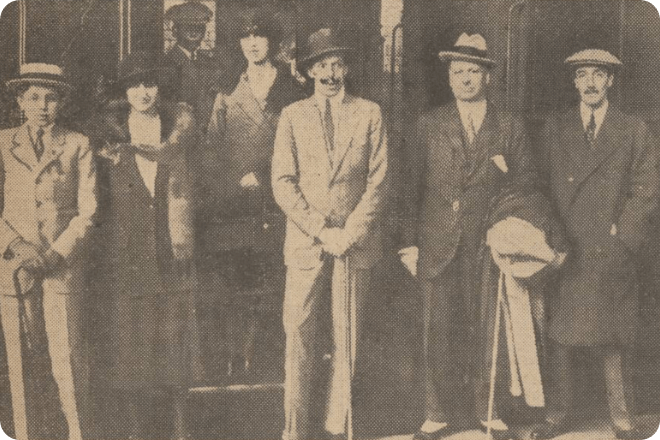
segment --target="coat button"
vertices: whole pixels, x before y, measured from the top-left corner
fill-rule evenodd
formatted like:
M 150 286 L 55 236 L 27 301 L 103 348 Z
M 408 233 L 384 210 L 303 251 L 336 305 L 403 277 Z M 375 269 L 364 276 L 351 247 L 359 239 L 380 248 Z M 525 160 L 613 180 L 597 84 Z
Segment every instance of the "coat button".
M 454 212 L 457 212 L 460 208 L 460 202 L 457 200 L 455 200 L 452 205 L 452 208 Z
M 42 206 L 42 202 L 40 201 L 36 201 L 36 207 L 38 208 Z
M 569 177 L 568 180 L 568 182 L 572 183 L 573 181 L 574 183 L 574 179 L 573 177 Z

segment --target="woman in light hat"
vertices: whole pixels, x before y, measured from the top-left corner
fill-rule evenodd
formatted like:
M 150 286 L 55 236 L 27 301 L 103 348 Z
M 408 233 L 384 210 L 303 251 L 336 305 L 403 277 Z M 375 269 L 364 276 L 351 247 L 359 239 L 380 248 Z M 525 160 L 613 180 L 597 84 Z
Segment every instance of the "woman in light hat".
M 226 291 L 227 316 L 226 323 L 229 336 L 228 374 L 249 370 L 255 341 L 257 309 L 271 308 L 282 300 L 274 296 L 283 290 L 284 269 L 281 254 L 284 232 L 284 219 L 273 199 L 270 184 L 270 166 L 275 134 L 280 112 L 286 105 L 303 98 L 302 91 L 288 69 L 275 65 L 273 58 L 277 53 L 282 33 L 278 25 L 261 12 L 248 17 L 242 24 L 237 37 L 247 65 L 232 94 L 217 94 L 208 130 L 209 149 L 214 154 L 213 169 L 204 173 L 209 179 L 212 197 L 206 208 L 208 228 L 203 242 L 217 267 L 208 269 L 218 273 Z
M 17 438 L 22 440 L 34 435 L 35 424 L 27 418 L 26 407 L 34 408 L 37 404 L 26 392 L 23 381 L 22 335 L 29 344 L 41 339 L 44 323 L 54 379 L 57 384 L 61 407 L 66 419 L 69 439 L 80 439 L 91 434 L 91 419 L 87 402 L 88 378 L 84 323 L 86 298 L 85 258 L 97 205 L 96 190 L 96 169 L 88 140 L 85 136 L 62 127 L 56 123 L 63 102 L 72 89 L 58 66 L 38 63 L 22 65 L 19 77 L 8 82 L 8 89 L 13 92 L 26 120 L 20 127 L 0 131 L 0 172 L 3 181 L 0 204 L 3 208 L 0 218 L 0 251 L 4 257 L 0 261 L 0 309 L 8 363 L 15 431 Z M 43 302 L 43 316 L 36 307 L 39 302 Z
M 88 127 L 99 144 L 98 155 L 102 157 L 107 177 L 102 225 L 104 266 L 102 272 L 112 301 L 109 319 L 112 358 L 111 387 L 123 392 L 132 436 L 139 436 L 142 423 L 139 416 L 150 409 L 149 399 L 155 387 L 164 389 L 174 398 L 174 438 L 185 437 L 184 413 L 186 392 L 196 368 L 194 313 L 192 296 L 195 286 L 195 271 L 192 263 L 193 239 L 191 184 L 185 152 L 198 141 L 198 134 L 190 105 L 182 103 L 169 103 L 159 98 L 159 82 L 161 71 L 155 58 L 143 53 L 132 53 L 121 62 L 118 69 L 118 86 L 125 94 L 123 100 L 113 101 L 105 112 L 95 117 Z

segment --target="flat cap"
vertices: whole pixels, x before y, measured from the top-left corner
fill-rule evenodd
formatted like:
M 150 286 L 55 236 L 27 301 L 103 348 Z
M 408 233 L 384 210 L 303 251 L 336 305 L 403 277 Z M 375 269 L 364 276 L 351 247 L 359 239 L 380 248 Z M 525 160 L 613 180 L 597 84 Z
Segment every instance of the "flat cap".
M 172 21 L 176 25 L 204 25 L 209 22 L 213 14 L 211 10 L 206 5 L 194 0 L 189 0 L 184 3 L 172 6 L 166 11 L 165 18 Z
M 601 49 L 587 49 L 578 52 L 572 55 L 565 60 L 565 64 L 575 67 L 587 65 L 594 66 L 602 66 L 614 68 L 621 66 L 623 64 L 619 59 L 609 52 Z

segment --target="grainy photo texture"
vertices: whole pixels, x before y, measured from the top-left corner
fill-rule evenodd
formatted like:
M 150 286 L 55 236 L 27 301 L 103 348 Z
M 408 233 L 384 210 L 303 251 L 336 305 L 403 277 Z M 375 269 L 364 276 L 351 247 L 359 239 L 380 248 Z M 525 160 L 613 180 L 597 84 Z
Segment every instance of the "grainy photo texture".
M 7 435 L 18 440 L 185 440 L 366 440 L 649 439 L 658 429 L 660 414 L 660 15 L 649 2 L 622 0 L 17 0 L 4 7 L 0 19 L 0 424 Z

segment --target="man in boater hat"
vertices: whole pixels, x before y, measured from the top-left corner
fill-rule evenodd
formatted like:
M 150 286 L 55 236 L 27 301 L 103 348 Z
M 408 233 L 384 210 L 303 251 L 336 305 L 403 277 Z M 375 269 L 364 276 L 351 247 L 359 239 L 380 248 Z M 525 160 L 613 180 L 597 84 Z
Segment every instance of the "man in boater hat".
M 476 373 L 479 320 L 479 303 L 481 271 L 479 248 L 486 235 L 490 201 L 506 187 L 528 188 L 535 184 L 535 173 L 531 162 L 527 138 L 522 122 L 501 111 L 488 101 L 487 90 L 491 69 L 497 64 L 487 56 L 486 43 L 483 36 L 462 34 L 451 51 L 439 52 L 440 59 L 448 63 L 449 80 L 455 100 L 421 115 L 407 142 L 411 150 L 402 248 L 399 253 L 403 264 L 420 281 L 424 302 L 425 421 L 414 438 L 418 440 L 433 440 L 447 437 L 456 430 L 456 418 L 449 412 L 458 405 L 458 396 L 468 393 L 475 395 L 478 426 L 486 431 L 489 382 L 476 379 L 487 375 Z M 495 438 L 507 438 L 511 435 L 506 424 L 495 413 L 490 427 Z
M 608 92 L 622 63 L 611 53 L 598 49 L 587 49 L 570 56 L 564 61 L 574 72 L 573 80 L 580 97 L 580 104 L 562 115 L 549 119 L 542 136 L 548 184 L 572 247 L 556 293 L 549 298 L 549 338 L 553 349 L 550 354 L 551 384 L 546 422 L 533 431 L 532 438 L 549 439 L 568 431 L 573 386 L 569 355 L 576 349 L 589 349 L 602 364 L 614 434 L 621 439 L 646 439 L 633 424 L 630 403 L 632 388 L 628 380 L 625 361 L 635 341 L 638 311 L 638 283 L 636 261 L 640 249 L 650 234 L 651 217 L 657 207 L 659 192 L 654 144 L 649 130 L 641 120 L 623 113 L 608 101 Z
M 335 32 L 329 29 L 321 29 L 310 36 L 297 66 L 314 82 L 314 95 L 285 107 L 279 120 L 272 164 L 272 184 L 275 199 L 287 217 L 284 257 L 287 270 L 283 317 L 286 338 L 285 371 L 285 428 L 282 439 L 291 440 L 315 438 L 309 428 L 311 385 L 320 357 L 316 350 L 317 330 L 324 314 L 329 314 L 323 306 L 331 296 L 333 334 L 332 373 L 328 395 L 325 429 L 329 438 L 344 438 L 350 429 L 350 388 L 363 304 L 368 290 L 370 269 L 382 255 L 381 220 L 387 196 L 387 141 L 380 108 L 376 103 L 347 94 L 345 87 L 348 70 L 345 56 L 351 49 L 338 43 Z
M 85 253 L 97 206 L 95 165 L 87 138 L 55 123 L 62 104 L 72 88 L 63 75 L 60 67 L 48 64 L 33 63 L 22 65 L 19 77 L 8 82 L 6 87 L 13 92 L 26 120 L 20 127 L 0 131 L 0 173 L 3 179 L 0 224 L 0 250 L 4 257 L 0 261 L 0 310 L 8 361 L 15 431 L 19 440 L 34 436 L 34 423 L 27 419 L 26 406 L 33 407 L 35 400 L 28 400 L 23 376 L 24 366 L 21 339 L 37 342 L 44 324 L 53 373 L 58 388 L 61 407 L 67 422 L 69 438 L 78 440 L 90 435 L 90 407 L 87 402 L 88 376 L 83 323 L 85 319 Z M 42 295 L 43 317 L 37 314 L 38 295 Z

